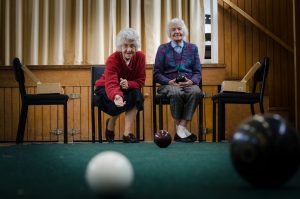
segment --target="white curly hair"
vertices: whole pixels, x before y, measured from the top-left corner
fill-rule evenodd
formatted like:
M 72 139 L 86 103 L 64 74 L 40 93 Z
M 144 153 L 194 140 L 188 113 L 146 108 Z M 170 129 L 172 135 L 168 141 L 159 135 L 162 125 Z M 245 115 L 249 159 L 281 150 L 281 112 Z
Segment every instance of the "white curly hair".
M 183 20 L 179 18 L 174 18 L 170 20 L 167 25 L 168 36 L 171 40 L 171 33 L 172 27 L 176 26 L 177 27 L 181 27 L 183 32 L 183 40 L 186 40 L 186 36 L 188 35 L 188 30 Z
M 138 33 L 135 29 L 131 28 L 125 28 L 118 33 L 116 41 L 116 47 L 118 51 L 121 51 L 122 49 L 122 45 L 126 42 L 124 41 L 129 41 L 134 43 L 136 49 L 139 49 L 140 47 L 140 41 Z

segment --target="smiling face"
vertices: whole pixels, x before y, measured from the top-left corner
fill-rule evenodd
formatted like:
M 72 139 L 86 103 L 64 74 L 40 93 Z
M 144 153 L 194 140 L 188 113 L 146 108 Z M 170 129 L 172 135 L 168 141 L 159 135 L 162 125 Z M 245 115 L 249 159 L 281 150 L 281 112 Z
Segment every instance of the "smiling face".
M 183 33 L 182 27 L 180 27 L 175 25 L 171 27 L 170 35 L 172 40 L 178 43 L 180 43 L 183 39 L 184 36 Z
M 126 40 L 125 41 L 122 46 L 122 54 L 125 61 L 129 61 L 136 52 L 136 48 L 134 42 L 135 41 Z

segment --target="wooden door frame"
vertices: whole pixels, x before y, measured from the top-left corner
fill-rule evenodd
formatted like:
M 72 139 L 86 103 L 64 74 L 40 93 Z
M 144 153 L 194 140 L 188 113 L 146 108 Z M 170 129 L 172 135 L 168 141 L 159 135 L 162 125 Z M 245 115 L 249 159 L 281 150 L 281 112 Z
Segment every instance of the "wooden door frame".
M 298 85 L 300 85 L 300 36 L 299 38 L 300 32 L 300 2 L 297 0 L 293 0 L 293 11 L 294 39 L 294 65 L 295 85 L 295 126 L 298 131 L 300 130 L 300 107 L 299 103 L 300 97 L 300 92 L 299 88 L 300 88 Z M 298 34 L 298 38 L 297 36 Z

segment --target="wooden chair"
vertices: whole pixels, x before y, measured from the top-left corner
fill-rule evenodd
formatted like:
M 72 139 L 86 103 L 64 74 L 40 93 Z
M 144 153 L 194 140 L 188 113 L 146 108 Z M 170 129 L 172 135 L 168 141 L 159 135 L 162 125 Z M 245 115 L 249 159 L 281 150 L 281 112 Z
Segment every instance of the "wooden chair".
M 67 117 L 67 103 L 69 98 L 68 95 L 62 94 L 28 94 L 26 93 L 24 72 L 21 67 L 22 67 L 22 65 L 19 59 L 20 58 L 15 58 L 12 63 L 16 81 L 18 82 L 19 86 L 20 95 L 21 95 L 22 106 L 20 115 L 19 120 L 18 130 L 16 139 L 16 143 L 23 143 L 24 138 L 25 128 L 27 118 L 28 108 L 31 105 L 63 105 L 64 107 L 64 143 L 68 143 L 68 138 Z
M 213 141 L 216 141 L 216 105 L 218 105 L 218 142 L 225 139 L 225 104 L 250 104 L 251 112 L 253 116 L 255 113 L 254 108 L 254 104 L 259 103 L 260 111 L 262 113 L 264 113 L 263 101 L 266 83 L 266 79 L 268 74 L 269 66 L 269 57 L 265 57 L 260 60 L 261 65 L 259 69 L 255 72 L 253 80 L 252 90 L 250 93 L 234 92 L 220 92 L 212 97 L 213 105 Z M 259 85 L 259 91 L 256 90 Z
M 95 128 L 96 130 L 95 121 L 95 109 L 97 106 L 98 122 L 97 120 L 98 126 L 98 139 L 99 143 L 102 143 L 103 139 L 102 138 L 102 117 L 101 115 L 102 111 L 100 106 L 99 105 L 99 96 L 98 96 L 94 93 L 95 85 L 96 80 L 98 80 L 104 72 L 105 68 L 105 65 L 96 65 L 91 67 L 91 91 L 90 89 L 91 97 L 91 112 L 92 132 L 92 142 L 95 143 Z M 141 139 L 140 138 L 140 111 L 138 111 L 136 118 L 136 137 L 138 143 Z M 142 141 L 144 139 L 144 135 L 143 137 Z M 114 140 L 117 141 L 121 141 L 119 140 Z

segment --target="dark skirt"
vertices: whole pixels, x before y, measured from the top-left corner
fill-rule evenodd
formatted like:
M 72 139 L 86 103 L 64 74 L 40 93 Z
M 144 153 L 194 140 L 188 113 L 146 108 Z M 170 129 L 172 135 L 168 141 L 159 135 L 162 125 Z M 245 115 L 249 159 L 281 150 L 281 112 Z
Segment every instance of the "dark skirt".
M 126 112 L 130 110 L 134 107 L 136 107 L 138 111 L 139 110 L 143 110 L 143 105 L 144 99 L 140 89 L 135 89 L 123 90 L 124 100 L 126 103 L 124 107 L 117 107 L 114 103 L 114 102 L 109 99 L 105 91 L 105 87 L 98 87 L 95 89 L 95 93 L 99 98 L 97 101 L 102 111 L 112 116 L 116 116 L 122 113 L 122 112 Z

